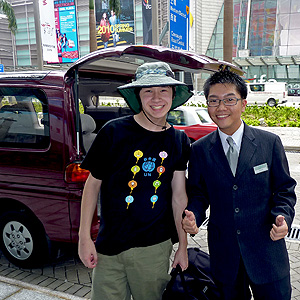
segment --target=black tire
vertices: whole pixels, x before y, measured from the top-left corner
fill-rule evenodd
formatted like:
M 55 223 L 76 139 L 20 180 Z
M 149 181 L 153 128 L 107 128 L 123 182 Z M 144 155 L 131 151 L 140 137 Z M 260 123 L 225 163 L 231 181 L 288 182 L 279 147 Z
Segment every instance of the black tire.
M 267 104 L 271 107 L 273 107 L 277 105 L 277 103 L 275 99 L 274 98 L 270 98 L 269 100 L 268 98 Z
M 16 266 L 23 268 L 34 268 L 40 266 L 48 260 L 49 256 L 48 245 L 44 229 L 43 230 L 42 225 L 31 216 L 23 212 L 13 211 L 9 211 L 0 216 L 0 233 L 1 237 L 0 242 L 0 246 L 1 250 L 7 259 Z

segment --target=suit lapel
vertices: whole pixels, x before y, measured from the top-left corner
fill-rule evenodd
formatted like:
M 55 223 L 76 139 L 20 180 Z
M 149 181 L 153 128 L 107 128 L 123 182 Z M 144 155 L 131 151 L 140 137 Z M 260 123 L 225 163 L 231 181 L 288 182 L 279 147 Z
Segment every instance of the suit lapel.
M 245 124 L 244 132 L 242 140 L 241 148 L 239 156 L 238 164 L 237 168 L 236 177 L 239 177 L 249 166 L 251 160 L 257 148 L 257 144 L 255 142 L 255 136 L 253 135 L 252 128 Z
M 218 130 L 217 130 L 213 132 L 211 140 L 211 144 L 209 150 L 210 151 L 210 155 L 214 161 L 217 167 L 217 169 L 223 172 L 225 176 L 228 176 L 228 174 L 232 174 L 230 175 L 233 176 L 228 162 L 224 152 L 220 137 L 219 136 Z
M 255 152 L 256 152 L 257 146 L 255 142 L 255 137 L 250 127 L 245 124 L 240 153 L 239 156 L 238 164 L 236 173 L 236 177 L 239 177 L 249 166 L 249 164 Z M 211 156 L 215 163 L 218 169 L 223 172 L 225 176 L 229 175 L 233 176 L 228 162 L 225 154 L 223 148 L 219 134 L 217 130 L 212 133 L 211 142 L 209 150 L 211 154 Z

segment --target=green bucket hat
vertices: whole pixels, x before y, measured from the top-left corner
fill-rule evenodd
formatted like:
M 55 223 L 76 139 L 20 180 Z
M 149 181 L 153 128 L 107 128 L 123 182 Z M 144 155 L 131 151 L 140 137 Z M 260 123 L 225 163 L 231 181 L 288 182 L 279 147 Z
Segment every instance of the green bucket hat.
M 193 94 L 185 83 L 176 80 L 173 72 L 168 64 L 163 62 L 156 62 L 152 63 L 146 63 L 138 67 L 135 74 L 135 80 L 128 84 L 118 87 L 118 90 L 134 113 L 139 113 L 141 110 L 141 106 L 140 101 L 137 96 L 135 92 L 135 88 L 140 88 L 158 86 L 175 86 L 176 90 L 175 97 L 172 102 L 171 110 L 185 103 Z

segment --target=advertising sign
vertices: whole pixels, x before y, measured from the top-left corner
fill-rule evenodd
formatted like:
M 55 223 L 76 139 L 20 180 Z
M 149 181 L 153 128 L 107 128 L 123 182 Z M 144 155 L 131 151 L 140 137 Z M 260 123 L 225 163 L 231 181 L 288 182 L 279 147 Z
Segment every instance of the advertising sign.
M 178 49 L 189 50 L 189 0 L 170 0 L 170 48 L 174 49 Z
M 75 0 L 54 0 L 55 25 L 56 29 L 56 37 L 57 45 L 58 59 L 60 63 L 68 63 L 76 61 L 79 57 L 78 44 L 77 28 L 76 13 Z
M 58 59 L 57 46 L 55 30 L 54 7 L 53 0 L 39 0 L 39 5 L 41 33 L 43 60 L 52 63 L 58 63 L 59 61 Z
M 113 47 L 118 45 L 133 44 L 135 43 L 134 24 L 134 0 L 120 0 L 119 6 L 117 9 L 109 6 L 109 0 L 95 0 L 96 17 L 96 21 L 97 43 L 97 48 L 100 49 L 109 47 Z
M 152 0 L 143 0 L 142 2 L 142 6 L 143 24 L 143 43 L 144 45 L 148 44 L 152 44 L 152 4 L 151 6 Z

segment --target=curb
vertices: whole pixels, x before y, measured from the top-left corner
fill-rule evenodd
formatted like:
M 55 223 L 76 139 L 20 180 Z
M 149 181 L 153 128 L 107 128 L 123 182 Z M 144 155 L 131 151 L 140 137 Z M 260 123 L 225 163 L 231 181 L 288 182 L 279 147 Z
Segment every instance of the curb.
M 287 151 L 300 152 L 300 147 L 296 146 L 284 146 L 284 149 Z
M 42 295 L 46 295 L 49 297 L 53 297 L 65 300 L 86 300 L 89 298 L 84 298 L 65 293 L 56 291 L 54 291 L 50 289 L 27 283 L 17 280 L 1 276 L 0 277 L 0 283 L 4 283 L 4 284 L 16 286 L 20 288 L 38 293 Z

